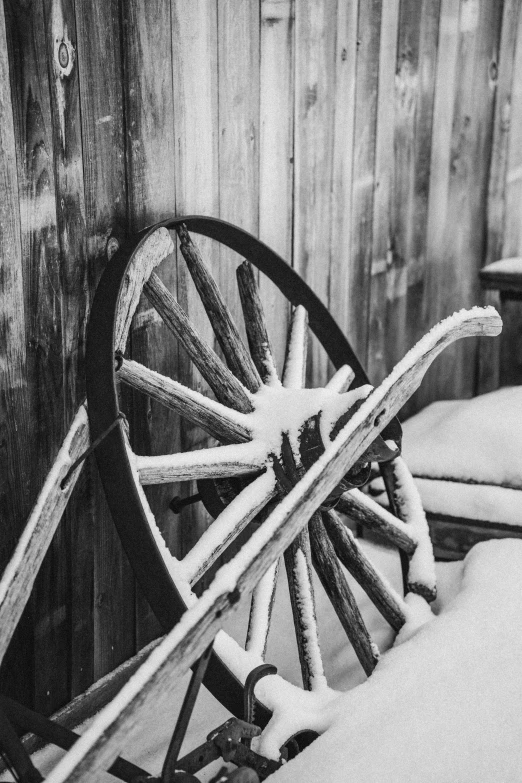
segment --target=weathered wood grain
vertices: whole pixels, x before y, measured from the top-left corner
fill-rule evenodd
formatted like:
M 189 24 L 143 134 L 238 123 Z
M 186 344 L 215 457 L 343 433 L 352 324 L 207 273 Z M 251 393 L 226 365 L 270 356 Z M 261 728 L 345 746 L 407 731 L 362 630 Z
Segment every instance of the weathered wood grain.
M 333 134 L 333 126 L 335 63 L 334 65 L 337 3 L 330 0 L 318 4 L 313 0 L 304 0 L 295 4 L 296 46 L 295 75 L 294 190 L 294 266 L 323 301 L 328 302 L 330 271 L 330 230 Z M 309 386 L 323 385 L 327 376 L 327 359 L 321 347 L 314 340 L 309 357 Z
M 172 691 L 177 681 L 208 646 L 225 619 L 253 589 L 261 577 L 295 538 L 317 508 L 380 430 L 388 423 L 421 382 L 429 365 L 445 346 L 462 336 L 499 333 L 500 324 L 497 315 L 475 313 L 459 324 L 449 323 L 425 337 L 416 352 L 409 352 L 398 370 L 373 392 L 357 415 L 352 418 L 330 446 L 326 455 L 314 464 L 278 507 L 258 529 L 235 558 L 217 576 L 212 586 L 185 615 L 183 620 L 160 643 L 144 669 L 126 685 L 115 701 L 102 711 L 71 752 L 63 758 L 48 777 L 48 783 L 75 783 L 91 779 L 93 771 L 108 767 L 119 753 L 123 743 L 136 728 L 142 712 L 153 708 L 156 699 Z
M 386 336 L 392 330 L 396 333 L 395 315 L 390 316 L 388 308 L 388 282 L 391 265 L 396 258 L 392 250 L 393 211 L 398 208 L 393 191 L 394 184 L 401 175 L 401 166 L 394 167 L 394 132 L 396 124 L 395 86 L 400 77 L 397 71 L 397 42 L 399 22 L 399 0 L 382 4 L 380 31 L 377 113 L 375 135 L 375 190 L 373 198 L 372 258 L 370 266 L 368 332 L 365 365 L 372 383 L 379 383 L 393 364 L 393 359 L 387 355 Z
M 257 235 L 259 224 L 259 140 L 260 26 L 260 3 L 238 3 L 233 0 L 223 0 L 217 4 L 218 54 L 218 65 L 219 201 L 219 216 Z M 241 321 L 239 301 L 234 277 L 231 273 L 233 254 L 222 245 L 219 250 L 219 265 L 215 273 L 216 279 L 237 324 Z
M 313 563 L 323 586 L 366 674 L 370 676 L 378 661 L 378 652 L 372 641 L 363 619 L 352 591 L 337 559 L 336 551 L 326 531 L 319 512 L 315 512 L 309 523 L 309 528 Z
M 520 206 L 522 195 L 522 157 L 520 150 L 522 139 L 521 127 L 522 121 L 522 92 L 518 75 L 522 66 L 522 13 L 519 6 L 514 8 L 507 4 L 505 11 L 507 15 L 511 9 L 510 25 L 516 26 L 516 47 L 512 61 L 513 77 L 509 108 L 504 104 L 504 122 L 508 129 L 504 184 L 505 211 L 502 230 L 502 257 L 522 255 L 522 232 L 521 227 L 522 211 Z M 522 330 L 519 302 L 504 301 L 502 312 L 505 328 L 500 348 L 499 367 L 499 381 L 501 385 L 518 384 L 522 376 L 522 365 L 520 359 L 520 342 Z M 509 54 L 507 54 L 507 68 L 509 68 Z M 494 361 L 496 357 L 492 357 L 489 361 Z
M 239 292 L 244 318 L 245 327 L 251 356 L 261 379 L 265 383 L 272 381 L 277 382 L 277 372 L 263 307 L 260 297 L 256 279 L 251 264 L 245 260 L 236 270 Z
M 232 417 L 227 409 L 219 403 L 215 402 L 171 379 L 147 368 L 135 361 L 123 359 L 118 374 L 122 381 L 166 406 L 201 427 L 213 437 L 221 441 L 236 443 L 245 442 L 251 439 L 251 433 L 247 426 L 240 423 L 239 416 Z
M 336 554 L 340 561 L 358 582 L 384 617 L 390 624 L 397 633 L 406 621 L 405 607 L 401 598 L 386 584 L 369 559 L 358 544 L 352 533 L 341 521 L 333 510 L 322 514 L 322 521 L 325 529 L 333 545 Z
M 368 301 L 370 285 L 370 273 L 372 260 L 373 224 L 373 203 L 375 187 L 375 156 L 379 67 L 379 52 L 381 29 L 382 0 L 371 0 L 359 5 L 358 24 L 358 39 L 356 80 L 351 221 L 351 234 L 349 278 L 349 323 L 348 334 L 356 352 L 361 356 L 366 355 L 368 336 L 368 315 L 366 306 L 362 312 L 359 303 Z
M 259 471 L 266 463 L 262 453 L 249 446 L 239 451 L 235 445 L 232 450 L 226 446 L 191 452 L 183 452 L 179 454 L 149 457 L 136 455 L 136 466 L 142 484 L 168 483 L 174 481 L 187 481 L 205 478 L 223 478 L 254 473 Z
M 311 690 L 324 684 L 324 672 L 321 658 L 312 575 L 310 541 L 308 528 L 303 528 L 285 551 L 284 558 L 298 652 L 304 689 Z M 309 335 L 308 326 L 308 313 L 301 305 L 293 309 L 288 338 L 282 384 L 285 388 L 300 389 L 305 387 Z M 302 465 L 296 465 L 296 472 L 302 472 Z
M 212 0 L 177 0 L 171 4 L 173 66 L 176 192 L 176 209 L 178 215 L 201 214 L 219 216 L 218 127 L 218 55 L 217 4 Z M 214 343 L 214 335 L 185 263 L 177 252 L 177 299 L 193 324 L 197 324 L 200 335 L 211 347 Z M 176 550 L 181 556 L 189 549 L 209 524 L 209 516 L 201 504 L 192 504 L 183 509 L 177 527 L 172 526 L 176 542 Z M 205 394 L 208 390 L 207 383 L 187 355 L 181 350 L 179 356 L 179 381 Z M 202 446 L 202 431 L 185 421 L 180 421 L 180 439 L 182 451 Z M 198 235 L 197 243 L 215 275 L 217 256 L 215 243 Z M 182 485 L 180 494 L 192 494 L 196 491 L 193 485 Z
M 92 5 L 88 0 L 76 0 L 77 58 L 79 76 L 85 215 L 89 292 L 92 293 L 107 262 L 107 241 L 115 225 L 125 227 L 127 207 L 127 190 L 125 168 L 125 135 L 123 105 L 120 11 L 117 0 Z M 78 551 L 71 606 L 74 636 L 83 650 L 82 661 L 73 665 L 71 676 L 72 696 L 83 692 L 93 683 L 134 653 L 134 592 L 130 567 L 123 552 L 109 512 L 93 458 L 85 465 L 78 484 L 86 484 L 79 500 L 89 517 L 75 529 L 76 539 L 70 544 Z M 89 593 L 92 603 L 91 612 L 85 612 L 85 601 Z M 92 595 L 86 586 L 92 582 Z
M 415 551 L 417 543 L 408 530 L 406 525 L 388 513 L 369 498 L 358 490 L 353 490 L 342 495 L 337 504 L 336 509 L 345 514 L 355 521 L 376 532 L 393 545 L 410 555 Z
M 75 4 L 70 0 L 43 0 L 45 24 L 44 31 L 53 123 L 53 143 L 60 272 L 60 293 L 62 300 L 62 339 L 63 385 L 62 434 L 66 432 L 78 406 L 85 394 L 83 360 L 89 304 L 89 269 L 85 215 L 84 177 L 77 34 Z M 53 567 L 50 580 L 55 588 L 61 584 L 60 607 L 52 607 L 52 617 L 62 616 L 62 656 L 71 670 L 80 674 L 85 668 L 86 678 L 72 676 L 70 686 L 74 687 L 74 695 L 84 689 L 92 677 L 91 663 L 93 656 L 93 589 L 76 589 L 79 584 L 93 580 L 92 539 L 88 531 L 91 526 L 92 491 L 88 482 L 80 479 L 65 512 L 65 525 L 59 529 L 57 537 L 63 536 L 58 565 Z M 46 642 L 42 639 L 42 659 L 46 661 L 55 688 L 63 688 L 64 679 L 54 661 L 50 664 Z M 70 564 L 65 560 L 62 547 L 68 544 Z M 63 696 L 50 704 L 54 709 L 62 704 Z M 49 683 L 42 696 L 48 702 L 50 689 Z M 71 590 L 75 607 L 72 613 Z
M 123 281 L 118 303 L 115 328 L 114 345 L 115 352 L 125 353 L 131 323 L 138 307 L 144 286 L 160 263 L 171 255 L 174 249 L 174 245 L 167 229 L 160 228 L 149 236 L 135 253 Z
M 260 13 L 259 170 L 259 237 L 288 263 L 292 264 L 292 245 L 294 178 L 294 111 L 295 25 L 293 0 L 261 0 Z M 260 275 L 259 285 L 264 308 L 270 328 L 270 334 L 276 366 L 283 367 L 289 314 L 289 302 L 264 275 Z
M 6 16 L 7 35 L 11 62 L 19 63 L 10 73 L 17 152 L 24 283 L 24 310 L 32 316 L 26 320 L 26 332 L 29 416 L 28 434 L 33 447 L 30 474 L 25 494 L 29 509 L 44 481 L 48 469 L 65 434 L 67 414 L 79 377 L 73 378 L 80 338 L 73 323 L 76 318 L 80 332 L 84 325 L 85 291 L 74 290 L 74 286 L 83 284 L 85 266 L 81 255 L 75 272 L 69 259 L 63 257 L 63 241 L 66 224 L 65 200 L 57 206 L 57 187 L 65 188 L 64 195 L 71 195 L 71 217 L 81 225 L 81 217 L 78 213 L 78 188 L 81 184 L 81 169 L 76 166 L 78 151 L 74 127 L 71 131 L 71 178 L 68 191 L 63 178 L 64 157 L 54 160 L 59 155 L 58 120 L 52 89 L 54 52 L 51 40 L 50 5 L 40 1 L 27 6 L 9 3 Z M 34 675 L 21 689 L 33 691 L 26 696 L 40 709 L 50 712 L 69 697 L 67 681 L 58 676 L 57 660 L 66 670 L 69 665 L 68 576 L 64 554 L 67 550 L 65 530 L 60 530 L 54 540 L 38 577 L 33 601 L 33 629 L 24 641 L 25 650 L 14 664 L 17 669 L 27 655 L 34 655 Z M 72 226 L 71 245 L 76 248 L 80 232 Z M 75 123 L 73 96 L 68 126 Z M 64 314 L 68 303 L 72 307 L 69 315 Z M 69 89 L 63 99 L 71 97 Z
M 277 582 L 279 570 L 279 558 L 267 571 L 253 590 L 245 646 L 246 650 L 258 655 L 263 659 L 265 658 L 266 650 L 270 629 L 272 613 L 275 599 Z
M 22 242 L 20 220 L 19 190 L 20 186 L 16 155 L 16 129 L 12 112 L 17 109 L 15 92 L 12 101 L 10 72 L 3 1 L 0 5 L 0 187 L 2 194 L 0 205 L 0 352 L 0 440 L 3 446 L 0 452 L 0 510 L 3 542 L 0 548 L 0 570 L 4 568 L 15 547 L 32 500 L 27 497 L 30 488 L 31 466 L 27 458 L 30 430 L 26 338 L 28 327 L 24 302 Z M 11 649 L 2 681 L 10 680 L 11 691 L 18 685 L 21 693 L 32 699 L 28 686 L 31 670 L 32 631 L 29 624 L 30 618 L 26 618 Z M 11 27 L 9 16 L 6 23 Z
M 254 518 L 266 505 L 276 493 L 276 482 L 272 471 L 268 470 L 249 484 L 231 501 L 223 512 L 217 517 L 184 558 L 181 564 L 182 573 L 185 579 L 192 585 L 196 584 Z
M 230 311 L 216 282 L 203 260 L 197 247 L 193 242 L 185 226 L 183 225 L 177 228 L 180 241 L 180 248 L 214 331 L 223 352 L 227 364 L 236 377 L 242 382 L 249 391 L 255 392 L 261 387 L 261 380 L 251 357 L 241 338 Z
M 2 630 L 0 637 L 0 661 L 1 661 L 27 602 L 43 560 L 75 485 L 83 464 L 79 465 L 62 488 L 62 484 L 71 466 L 89 446 L 89 429 L 86 409 L 83 404 L 79 409 L 51 468 L 27 522 L 17 546 L 0 580 L 0 623 Z
M 124 77 L 124 114 L 126 133 L 126 171 L 128 187 L 128 227 L 132 232 L 174 213 L 176 204 L 176 189 L 172 46 L 172 3 L 168 0 L 151 0 L 145 4 L 137 0 L 131 0 L 121 5 L 122 46 Z M 179 450 L 179 418 L 176 413 L 139 395 L 133 395 L 129 416 L 132 444 L 137 451 L 150 454 L 171 453 Z M 149 307 L 144 302 L 140 307 L 131 338 L 131 356 L 170 377 L 177 377 L 178 349 L 174 339 L 160 319 L 138 318 Z M 169 532 L 172 516 L 168 506 L 172 496 L 179 493 L 179 486 L 160 485 L 147 490 L 148 499 L 161 531 Z M 137 590 L 137 646 L 148 643 L 161 629 Z M 177 269 L 172 255 L 156 271 L 169 290 L 176 291 Z
M 351 256 L 353 179 L 355 112 L 355 100 L 358 36 L 357 24 L 359 3 L 355 0 L 348 0 L 337 4 L 335 55 L 335 114 L 333 120 L 331 227 L 330 244 L 331 270 L 329 289 L 329 308 L 345 334 L 352 338 L 351 328 L 355 317 L 351 312 L 357 307 L 356 292 L 350 289 L 353 272 Z
M 488 170 L 491 151 L 491 133 L 497 80 L 490 78 L 497 66 L 502 4 L 486 3 L 458 3 L 442 0 L 437 67 L 434 116 L 437 120 L 433 131 L 427 241 L 427 271 L 426 284 L 431 296 L 425 296 L 426 322 L 434 322 L 454 310 L 479 301 L 478 270 L 484 259 Z M 443 357 L 418 398 L 419 406 L 440 397 L 443 389 L 446 397 L 468 396 L 472 394 L 477 345 L 455 346 Z
M 145 294 L 158 312 L 171 332 L 176 336 L 193 362 L 214 392 L 220 402 L 232 408 L 246 413 L 252 411 L 252 405 L 244 386 L 223 363 L 208 344 L 202 339 L 186 314 L 155 273 L 152 273 L 145 287 Z

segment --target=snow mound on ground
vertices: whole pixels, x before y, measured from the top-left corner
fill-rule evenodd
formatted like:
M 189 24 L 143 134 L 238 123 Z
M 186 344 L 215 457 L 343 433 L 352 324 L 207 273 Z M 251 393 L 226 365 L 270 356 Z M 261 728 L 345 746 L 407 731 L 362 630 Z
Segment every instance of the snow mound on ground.
M 505 539 L 478 544 L 468 555 L 464 563 L 461 590 L 436 618 L 419 629 L 413 637 L 384 655 L 371 679 L 352 691 L 341 695 L 331 704 L 330 727 L 308 749 L 270 778 L 275 783 L 303 781 L 342 781 L 402 783 L 453 783 L 501 781 L 519 781 L 522 756 L 522 541 Z

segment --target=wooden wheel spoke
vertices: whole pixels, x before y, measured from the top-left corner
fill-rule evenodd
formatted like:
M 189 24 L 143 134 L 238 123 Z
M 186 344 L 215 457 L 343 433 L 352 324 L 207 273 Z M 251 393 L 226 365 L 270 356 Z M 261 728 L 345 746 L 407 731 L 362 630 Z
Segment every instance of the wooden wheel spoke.
M 264 383 L 277 382 L 278 378 L 264 312 L 257 284 L 252 267 L 248 261 L 244 261 L 238 268 L 236 272 L 240 297 L 250 352 L 259 375 Z
M 180 248 L 206 311 L 229 368 L 252 393 L 256 392 L 261 386 L 261 378 L 232 318 L 231 314 L 215 281 L 209 270 L 204 263 L 198 249 L 191 239 L 185 226 L 181 225 L 177 230 L 180 240 Z
M 406 621 L 404 604 L 400 596 L 385 581 L 362 550 L 352 533 L 342 522 L 334 511 L 327 511 L 322 514 L 322 521 L 339 560 L 358 582 L 389 624 L 398 632 Z
M 310 521 L 309 526 L 313 562 L 322 584 L 334 608 L 345 631 L 366 674 L 370 675 L 377 664 L 379 656 L 378 651 L 369 634 L 350 587 L 340 566 L 333 546 L 327 534 L 319 513 L 316 512 Z
M 247 413 L 252 410 L 252 405 L 246 390 L 239 380 L 223 363 L 214 351 L 200 336 L 179 304 L 157 275 L 153 271 L 144 287 L 144 292 L 167 326 L 180 342 L 193 362 L 220 402 L 242 412 Z
M 217 447 L 169 455 L 151 456 L 135 456 L 135 464 L 138 471 L 141 483 L 145 485 L 204 479 L 219 479 L 251 474 L 257 472 L 264 467 L 266 460 L 266 454 L 258 449 L 255 443 Z
M 397 547 L 409 555 L 413 554 L 417 546 L 417 540 L 414 532 L 410 530 L 406 524 L 386 510 L 375 501 L 356 488 L 343 494 L 336 505 L 336 509 L 371 530 L 379 534 L 391 544 Z
M 123 359 L 117 374 L 120 379 L 129 385 L 146 394 L 166 406 L 176 411 L 185 418 L 203 429 L 213 437 L 223 442 L 236 443 L 245 442 L 251 440 L 251 434 L 243 414 L 233 411 L 195 391 L 132 360 Z
M 352 368 L 347 364 L 340 367 L 324 387 L 330 390 L 335 391 L 339 393 L 343 393 L 347 391 L 355 377 L 355 374 Z
M 245 649 L 257 655 L 261 658 L 265 657 L 273 607 L 274 603 L 279 569 L 279 559 L 266 572 L 254 589 L 252 595 Z
M 308 531 L 305 527 L 286 550 L 284 556 L 298 650 L 304 689 L 313 690 L 325 684 L 325 679 L 320 650 L 311 567 L 310 541 Z
M 184 558 L 182 562 L 182 572 L 187 581 L 193 586 L 229 545 L 274 495 L 276 491 L 276 481 L 272 470 L 268 470 L 258 477 L 235 497 L 226 508 L 214 521 Z
M 293 310 L 287 344 L 283 377 L 283 386 L 287 388 L 299 389 L 304 387 L 306 376 L 306 364 L 308 344 L 308 314 L 304 307 L 300 305 Z

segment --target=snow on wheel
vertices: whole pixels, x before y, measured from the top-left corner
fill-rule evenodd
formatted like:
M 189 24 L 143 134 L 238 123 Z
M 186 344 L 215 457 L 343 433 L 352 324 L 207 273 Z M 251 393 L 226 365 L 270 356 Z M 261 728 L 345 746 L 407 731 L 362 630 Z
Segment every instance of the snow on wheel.
M 87 399 L 92 441 L 105 434 L 95 451 L 110 510 L 140 586 L 166 632 L 197 599 L 193 589 L 251 521 L 259 523 L 298 482 L 372 391 L 360 364 L 333 318 L 301 278 L 270 249 L 242 230 L 221 221 L 200 217 L 172 218 L 127 240 L 111 259 L 97 289 L 89 325 L 87 351 Z M 408 606 L 379 573 L 336 511 L 342 511 L 401 550 L 406 588 L 430 601 L 435 597 L 434 566 L 427 525 L 411 476 L 400 457 L 400 425 L 393 419 L 313 515 L 309 523 L 284 553 L 303 687 L 319 697 L 328 695 L 320 651 L 311 574 L 314 567 L 367 676 L 373 671 L 379 655 L 364 622 L 341 564 L 352 574 L 393 629 L 398 632 L 406 620 Z M 232 714 L 243 718 L 245 681 L 250 671 L 264 662 L 279 565 L 275 562 L 254 589 L 244 650 L 222 631 L 216 638 L 204 683 Z M 122 423 L 106 434 L 119 414 L 118 385 L 121 381 L 174 410 L 220 444 L 198 451 L 157 456 L 137 456 L 131 449 L 128 431 Z M 213 400 L 124 356 L 129 326 L 143 291 L 211 388 Z M 214 521 L 183 559 L 176 559 L 169 551 L 158 528 L 143 489 L 146 485 L 197 480 L 198 493 Z M 202 338 L 153 269 L 175 249 L 170 232 L 177 231 L 182 253 L 220 345 L 226 365 Z M 248 340 L 247 349 L 217 286 L 190 235 L 203 234 L 248 259 L 237 268 L 237 280 Z M 274 282 L 293 306 L 285 363 L 280 374 L 275 366 L 253 266 Z M 304 388 L 308 329 L 315 334 L 337 371 L 322 390 Z M 370 461 L 380 461 L 392 512 L 386 511 L 356 488 L 368 481 Z M 271 711 L 259 703 L 255 721 L 263 727 Z

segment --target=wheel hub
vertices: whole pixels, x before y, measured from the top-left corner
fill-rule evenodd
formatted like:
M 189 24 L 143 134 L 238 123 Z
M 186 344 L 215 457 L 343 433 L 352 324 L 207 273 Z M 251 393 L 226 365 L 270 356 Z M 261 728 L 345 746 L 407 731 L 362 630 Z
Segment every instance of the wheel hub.
M 264 443 L 268 461 L 273 467 L 278 481 L 278 499 L 287 494 L 305 473 L 324 453 L 328 442 L 333 440 L 362 404 L 373 387 L 366 385 L 342 394 L 325 389 L 290 389 L 279 386 L 267 386 L 253 396 L 254 411 L 251 415 L 253 440 Z M 394 441 L 392 449 L 379 435 L 362 456 L 347 473 L 335 489 L 323 503 L 323 508 L 333 508 L 343 493 L 350 489 L 362 486 L 369 480 L 372 462 L 386 462 L 400 454 L 400 445 Z M 255 477 L 245 478 L 198 481 L 198 492 L 207 510 L 215 519 L 224 509 Z

